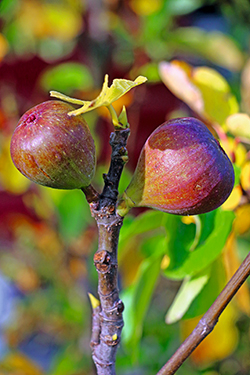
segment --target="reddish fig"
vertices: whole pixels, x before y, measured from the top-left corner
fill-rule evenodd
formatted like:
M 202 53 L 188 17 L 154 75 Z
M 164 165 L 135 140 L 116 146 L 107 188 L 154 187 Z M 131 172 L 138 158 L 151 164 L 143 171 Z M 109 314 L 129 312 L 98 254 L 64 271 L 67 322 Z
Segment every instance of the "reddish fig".
M 228 197 L 233 189 L 234 181 L 234 172 L 232 164 L 224 151 L 208 129 L 202 122 L 194 118 L 178 118 L 164 123 L 155 130 L 147 140 L 143 148 L 133 177 L 118 206 L 118 212 L 122 217 L 132 206 L 143 206 L 150 207 L 174 214 L 187 215 L 199 214 L 211 211 L 220 206 Z
M 29 179 L 39 184 L 60 189 L 67 189 L 82 188 L 89 185 L 93 177 L 95 170 L 95 147 L 93 139 L 87 124 L 82 116 L 68 116 L 68 113 L 74 109 L 71 105 L 60 101 L 52 100 L 40 104 L 26 112 L 20 119 L 12 137 L 11 144 L 11 156 L 14 163 L 18 170 Z

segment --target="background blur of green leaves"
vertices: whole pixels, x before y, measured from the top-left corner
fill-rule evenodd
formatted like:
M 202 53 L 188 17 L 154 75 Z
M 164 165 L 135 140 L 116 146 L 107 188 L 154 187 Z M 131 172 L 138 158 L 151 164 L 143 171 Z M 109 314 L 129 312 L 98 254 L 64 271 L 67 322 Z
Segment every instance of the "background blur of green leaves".
M 234 190 L 226 203 L 216 211 L 196 217 L 179 217 L 151 210 L 134 210 L 125 218 L 119 245 L 120 291 L 126 307 L 124 312 L 125 326 L 117 360 L 117 372 L 121 375 L 154 375 L 175 350 L 213 301 L 250 249 L 250 71 L 249 48 L 250 3 L 246 0 L 48 0 L 1 0 L 0 5 L 0 375 L 90 375 L 95 373 L 89 346 L 91 331 L 91 309 L 88 297 L 89 292 L 96 296 L 97 276 L 92 259 L 97 246 L 96 227 L 81 191 L 61 191 L 41 187 L 29 182 L 13 166 L 9 153 L 10 138 L 21 115 L 32 106 L 49 99 L 48 91 L 53 89 L 80 99 L 90 100 L 98 95 L 106 72 L 111 79 L 118 78 L 135 79 L 139 74 L 148 77 L 148 83 L 136 88 L 114 104 L 118 112 L 125 103 L 132 132 L 128 144 L 129 159 L 120 184 L 121 193 L 129 182 L 145 140 L 156 127 L 169 118 L 181 116 L 195 116 L 201 118 L 220 141 L 234 164 L 237 177 Z M 250 305 L 249 290 L 246 284 L 223 314 L 217 327 L 177 373 L 181 375 L 246 375 L 250 373 Z M 107 171 L 110 153 L 108 141 L 111 129 L 108 111 L 102 108 L 85 115 L 96 143 L 98 162 L 94 185 L 99 190 L 102 186 L 102 174 Z

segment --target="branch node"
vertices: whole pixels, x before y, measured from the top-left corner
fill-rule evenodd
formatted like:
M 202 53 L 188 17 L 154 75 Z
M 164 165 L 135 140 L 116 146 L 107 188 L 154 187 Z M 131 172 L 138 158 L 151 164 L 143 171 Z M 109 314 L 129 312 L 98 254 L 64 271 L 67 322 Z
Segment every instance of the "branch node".
M 118 300 L 116 304 L 117 313 L 115 314 L 119 315 L 123 312 L 125 307 L 124 308 L 124 303 L 120 300 Z
M 203 316 L 199 322 L 200 327 L 201 325 L 202 330 L 201 335 L 203 336 L 201 337 L 206 336 L 213 330 L 215 326 L 218 321 L 218 319 L 214 319 L 214 320 L 210 322 L 205 319 Z
M 108 362 L 102 361 L 98 358 L 96 357 L 98 356 L 93 355 L 92 357 L 95 363 L 101 367 L 104 368 L 109 366 L 113 366 L 115 364 L 112 362 Z
M 109 272 L 109 271 L 111 267 L 111 257 L 108 251 L 104 250 L 102 250 L 97 252 L 96 252 L 94 256 L 94 263 L 96 268 L 98 272 L 105 273 Z
M 120 338 L 117 337 L 117 335 L 113 335 L 114 336 L 108 335 L 101 335 L 101 340 L 103 340 L 104 341 L 106 345 L 114 347 L 113 346 L 119 345 L 117 344 L 120 342 Z M 115 340 L 113 337 L 115 336 Z
M 118 317 L 116 316 L 121 316 L 121 315 L 124 310 L 124 306 L 123 302 L 119 299 L 118 299 L 111 308 L 108 309 L 107 308 L 105 312 L 107 316 L 113 316 Z M 105 318 L 107 322 L 109 319 L 109 318 Z M 116 317 L 115 319 L 117 319 Z

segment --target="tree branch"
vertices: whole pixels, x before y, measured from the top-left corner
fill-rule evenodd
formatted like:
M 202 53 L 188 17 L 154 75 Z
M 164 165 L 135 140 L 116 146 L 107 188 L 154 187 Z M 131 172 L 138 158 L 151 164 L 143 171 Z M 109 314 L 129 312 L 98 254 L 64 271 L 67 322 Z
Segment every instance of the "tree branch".
M 101 195 L 90 204 L 92 214 L 97 223 L 98 229 L 98 249 L 94 256 L 94 261 L 98 274 L 98 291 L 101 305 L 93 310 L 92 335 L 91 343 L 92 349 L 92 356 L 96 366 L 98 375 L 115 375 L 115 360 L 117 347 L 120 340 L 123 323 L 122 313 L 124 309 L 123 303 L 119 297 L 117 281 L 118 276 L 117 253 L 117 249 L 120 229 L 124 220 L 116 212 L 116 205 L 118 193 L 118 187 L 120 178 L 124 165 L 127 160 L 127 154 L 126 145 L 129 134 L 129 129 L 122 129 L 111 133 L 110 142 L 112 147 L 111 164 L 107 175 L 104 175 L 104 188 Z M 96 198 L 96 194 L 92 190 L 89 194 L 91 202 L 92 196 Z
M 182 344 L 168 361 L 156 375 L 170 375 L 175 374 L 178 369 L 182 364 L 189 356 L 193 351 L 213 329 L 218 321 L 219 317 L 238 290 L 245 281 L 250 274 L 250 252 L 243 262 L 224 288 L 215 301 L 201 319 L 196 327 L 193 331 Z

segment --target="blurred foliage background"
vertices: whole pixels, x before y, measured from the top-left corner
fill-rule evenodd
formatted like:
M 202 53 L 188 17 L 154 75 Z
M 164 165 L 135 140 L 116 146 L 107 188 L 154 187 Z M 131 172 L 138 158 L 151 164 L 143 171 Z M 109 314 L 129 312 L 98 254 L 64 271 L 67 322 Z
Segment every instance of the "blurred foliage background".
M 121 296 L 125 303 L 123 341 L 118 351 L 117 370 L 120 375 L 155 374 L 173 353 L 215 298 L 249 251 L 250 233 L 250 76 L 249 42 L 250 6 L 248 0 L 46 0 L 1 0 L 0 5 L 0 305 L 0 373 L 5 375 L 74 375 L 95 374 L 89 346 L 91 331 L 91 309 L 88 297 L 89 292 L 96 296 L 97 277 L 92 258 L 97 247 L 96 228 L 83 195 L 80 191 L 62 191 L 45 188 L 32 184 L 15 169 L 10 158 L 9 149 L 10 138 L 20 116 L 32 106 L 49 99 L 48 91 L 52 89 L 82 99 L 92 99 L 99 93 L 105 73 L 109 73 L 110 81 L 115 78 L 135 79 L 140 73 L 148 78 L 148 83 L 133 90 L 115 104 L 118 111 L 125 103 L 132 132 L 128 142 L 129 159 L 120 184 L 120 192 L 126 188 L 145 140 L 156 127 L 169 118 L 181 116 L 194 116 L 202 119 L 219 139 L 235 166 L 236 178 L 235 188 L 223 207 L 209 214 L 184 218 L 149 210 L 134 209 L 125 219 L 120 240 L 119 255 Z M 222 316 L 217 327 L 178 371 L 178 375 L 246 375 L 250 373 L 250 302 L 248 285 L 244 285 Z M 102 173 L 107 171 L 110 153 L 108 141 L 111 129 L 108 111 L 102 109 L 85 115 L 94 137 L 98 155 L 97 171 L 94 184 L 99 190 L 102 186 Z

